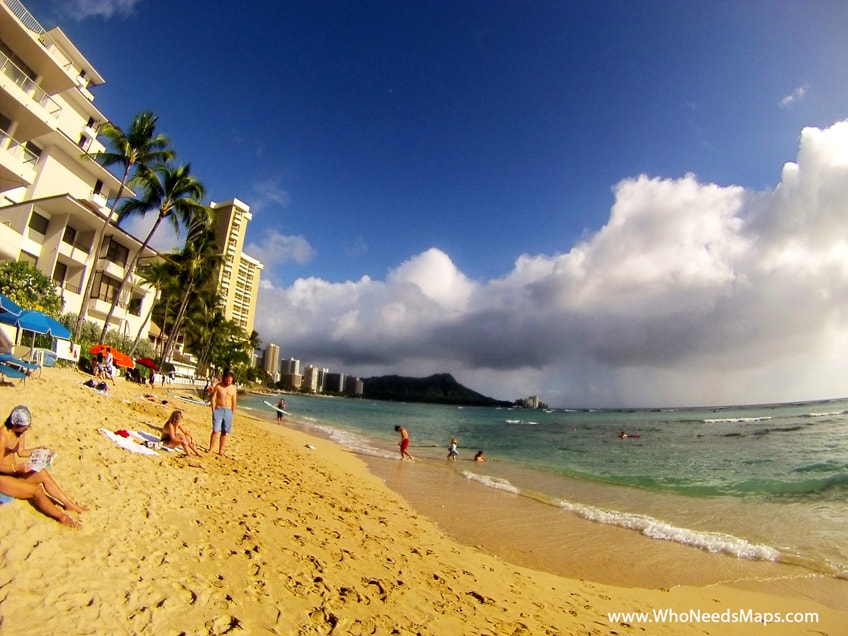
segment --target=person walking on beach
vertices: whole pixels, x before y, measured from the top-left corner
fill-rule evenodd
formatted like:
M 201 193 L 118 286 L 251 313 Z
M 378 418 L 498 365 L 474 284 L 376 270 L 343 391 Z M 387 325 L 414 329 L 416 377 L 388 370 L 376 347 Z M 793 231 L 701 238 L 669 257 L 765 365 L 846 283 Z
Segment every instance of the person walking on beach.
M 447 458 L 449 460 L 455 462 L 458 455 L 459 454 L 457 448 L 457 441 L 455 437 L 451 441 Z
M 113 385 L 115 384 L 114 371 L 114 356 L 110 347 L 106 347 L 106 353 L 103 365 L 104 381 L 107 377 L 112 380 Z
M 286 411 L 286 402 L 284 398 L 281 398 L 276 406 L 277 410 L 277 423 L 282 425 L 283 415 L 284 415 L 282 411 Z
M 404 427 L 397 425 L 399 426 L 395 426 L 395 431 L 400 433 L 401 439 L 399 443 L 401 458 L 402 460 L 407 458 L 413 460 L 413 456 L 407 451 L 410 441 L 409 437 L 408 432 Z
M 212 418 L 213 428 L 210 439 L 209 452 L 214 453 L 217 446 L 217 454 L 223 457 L 227 438 L 232 431 L 233 417 L 236 409 L 237 399 L 237 391 L 233 383 L 233 373 L 227 369 L 220 383 L 214 386 L 210 400 L 212 412 Z

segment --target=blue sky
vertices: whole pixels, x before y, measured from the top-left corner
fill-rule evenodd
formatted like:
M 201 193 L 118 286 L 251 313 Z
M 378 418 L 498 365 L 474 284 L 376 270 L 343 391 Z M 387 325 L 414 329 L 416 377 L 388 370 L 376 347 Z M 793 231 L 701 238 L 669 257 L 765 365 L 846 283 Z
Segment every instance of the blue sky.
M 247 251 L 265 262 L 256 327 L 265 342 L 276 342 L 284 356 L 361 375 L 449 372 L 470 387 L 506 400 L 531 393 L 562 406 L 637 405 L 780 401 L 845 395 L 846 364 L 835 353 L 848 339 L 848 320 L 841 308 L 848 289 L 846 134 L 848 111 L 848 4 L 841 2 L 206 2 L 143 0 L 80 0 L 64 3 L 28 1 L 27 6 L 46 28 L 58 23 L 108 81 L 96 91 L 96 104 L 120 126 L 142 109 L 157 112 L 179 155 L 206 184 L 212 201 L 238 197 L 253 210 Z

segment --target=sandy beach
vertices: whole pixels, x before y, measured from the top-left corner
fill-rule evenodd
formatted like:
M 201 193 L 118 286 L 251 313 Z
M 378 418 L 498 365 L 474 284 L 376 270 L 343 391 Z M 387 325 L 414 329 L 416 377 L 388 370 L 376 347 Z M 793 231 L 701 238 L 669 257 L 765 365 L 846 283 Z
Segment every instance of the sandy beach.
M 848 611 L 810 600 L 797 593 L 778 593 L 771 587 L 715 585 L 647 589 L 592 582 L 591 577 L 570 578 L 511 564 L 498 556 L 456 542 L 373 475 L 360 457 L 334 444 L 238 411 L 226 458 L 207 456 L 197 460 L 162 451 L 153 456 L 131 453 L 97 431 L 127 429 L 157 434 L 173 408 L 185 410 L 185 424 L 205 450 L 209 439 L 209 408 L 175 399 L 169 387 L 152 390 L 162 404 L 144 399 L 145 388 L 119 380 L 106 397 L 82 386 L 85 376 L 68 369 L 45 369 L 41 378 L 0 386 L 0 410 L 4 418 L 15 404 L 28 404 L 34 417 L 28 443 L 49 446 L 59 454 L 50 472 L 72 498 L 92 509 L 79 515 L 80 530 L 66 528 L 19 501 L 0 506 L 4 566 L 0 572 L 0 633 L 58 634 L 631 634 L 841 634 L 848 623 Z M 817 613 L 818 622 L 762 625 L 721 622 L 740 611 L 771 616 L 808 612 Z M 609 612 L 648 612 L 650 621 L 612 619 Z M 656 621 L 653 610 L 677 612 L 677 620 Z M 696 612 L 707 613 L 710 622 L 691 620 Z

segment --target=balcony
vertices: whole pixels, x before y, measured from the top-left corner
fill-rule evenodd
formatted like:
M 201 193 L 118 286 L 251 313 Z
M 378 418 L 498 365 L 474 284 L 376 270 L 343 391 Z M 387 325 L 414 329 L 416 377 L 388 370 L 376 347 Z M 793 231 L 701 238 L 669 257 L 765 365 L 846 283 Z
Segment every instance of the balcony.
M 62 289 L 78 295 L 82 293 L 82 287 L 78 285 L 73 284 L 68 281 L 60 281 L 54 280 L 53 283 L 58 288 L 60 297 L 62 294 Z
M 89 201 L 95 205 L 99 210 L 105 214 L 109 211 L 107 199 L 102 193 L 94 192 L 89 193 Z
M 46 111 L 53 119 L 57 119 L 62 111 L 62 107 L 37 85 L 35 81 L 16 65 L 4 54 L 0 52 L 0 76 L 4 76 L 17 86 L 33 101 Z
M 16 140 L 0 131 L 0 183 L 9 183 L 11 187 L 26 186 L 31 184 L 35 178 L 38 156 L 28 149 L 24 143 Z

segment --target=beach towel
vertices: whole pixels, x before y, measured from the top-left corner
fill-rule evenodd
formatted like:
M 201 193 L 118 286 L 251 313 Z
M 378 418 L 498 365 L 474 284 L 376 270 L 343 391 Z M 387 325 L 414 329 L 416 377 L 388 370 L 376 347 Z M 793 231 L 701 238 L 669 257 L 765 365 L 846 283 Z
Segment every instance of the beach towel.
M 130 431 L 130 436 L 143 444 L 158 444 L 160 449 L 169 452 L 179 453 L 183 452 L 181 448 L 172 448 L 162 445 L 160 437 L 145 431 Z
M 119 446 L 131 452 L 148 455 L 158 456 L 158 453 L 154 450 L 145 446 L 131 436 L 129 437 L 123 437 L 103 428 L 99 428 L 99 432 Z
M 111 394 L 108 393 L 108 384 L 105 382 L 97 382 L 93 379 L 89 379 L 89 380 L 81 384 L 83 386 L 90 389 L 99 394 L 104 396 L 111 397 Z

